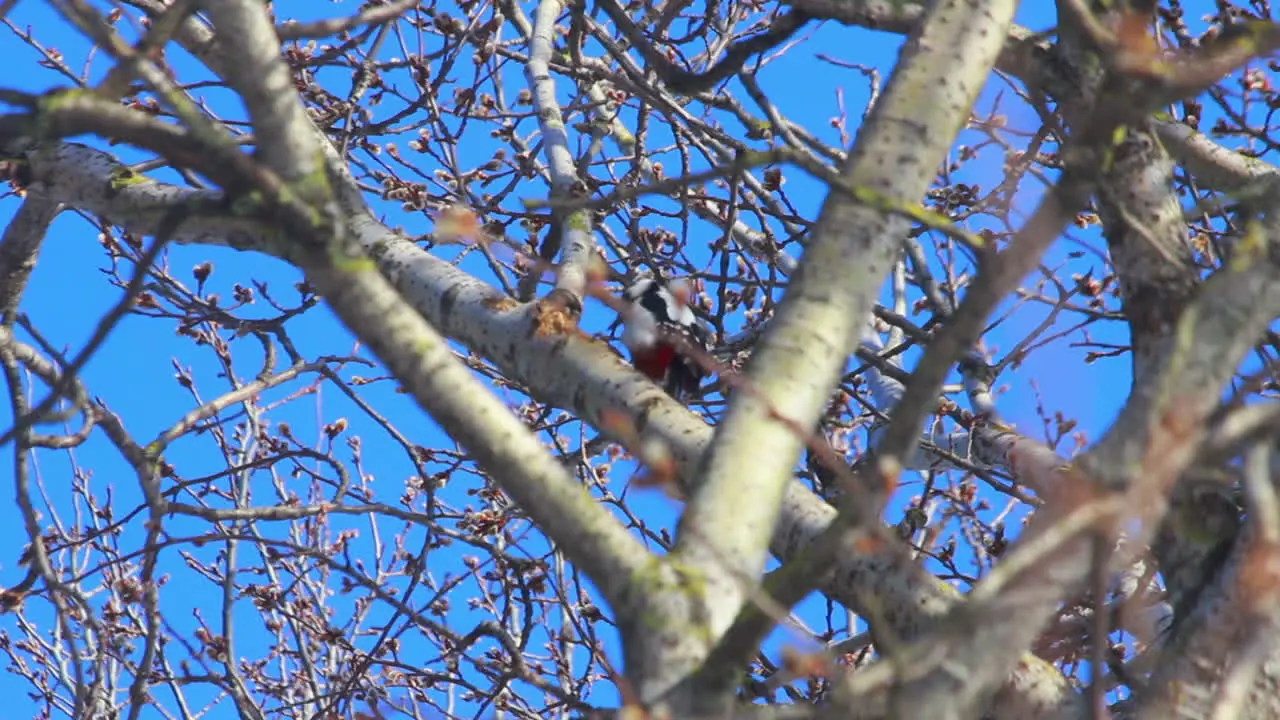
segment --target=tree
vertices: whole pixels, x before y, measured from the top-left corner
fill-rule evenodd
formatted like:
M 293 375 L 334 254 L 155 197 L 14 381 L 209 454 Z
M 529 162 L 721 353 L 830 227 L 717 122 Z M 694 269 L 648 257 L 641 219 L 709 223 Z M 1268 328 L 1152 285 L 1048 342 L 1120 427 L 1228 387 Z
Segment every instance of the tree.
M 33 29 L 13 20 L 33 3 L 1 3 L 9 64 L 33 70 L 3 89 L 0 140 L 12 214 L 0 243 L 0 350 L 11 407 L 2 439 L 12 453 L 18 547 L 6 565 L 0 650 L 37 717 L 193 717 L 207 705 L 247 718 L 504 716 L 1023 718 L 1280 716 L 1279 516 L 1273 455 L 1280 269 L 1270 65 L 1259 59 L 1280 45 L 1267 3 L 1218 4 L 1202 19 L 1189 4 L 1061 2 L 1040 32 L 1014 23 L 1017 2 L 631 4 L 371 2 L 321 20 L 288 20 L 342 8 L 235 0 L 52 1 Z M 642 270 L 687 279 L 692 305 L 714 331 L 714 350 L 694 358 L 717 376 L 686 408 L 629 366 L 615 349 L 619 282 Z M 890 74 L 821 52 L 806 68 L 871 80 L 866 112 L 843 105 L 828 126 L 788 113 L 796 77 L 769 73 L 819 40 L 872 37 L 854 26 L 906 37 Z M 1038 406 L 1042 432 L 1014 425 L 1001 384 L 1027 386 L 1026 369 L 1047 356 L 1087 381 L 1077 392 L 1115 395 L 1116 418 L 1091 442 L 1070 413 Z M 103 271 L 56 308 L 29 299 L 37 262 Z M 147 339 L 136 367 L 103 359 L 123 332 Z M 87 339 L 73 343 L 51 316 L 92 313 Z M 54 16 L 79 34 L 48 44 Z

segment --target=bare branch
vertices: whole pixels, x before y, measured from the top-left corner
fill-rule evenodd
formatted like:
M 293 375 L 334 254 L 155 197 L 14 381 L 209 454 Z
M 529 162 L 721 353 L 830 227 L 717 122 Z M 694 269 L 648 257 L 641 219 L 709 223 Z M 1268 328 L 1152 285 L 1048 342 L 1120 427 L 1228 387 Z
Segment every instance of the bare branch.
M 257 139 L 257 151 L 266 166 L 288 181 L 300 181 L 309 186 L 295 189 L 309 194 L 328 183 L 317 173 L 325 173 L 320 142 L 294 88 L 291 75 L 280 54 L 279 42 L 264 5 L 253 0 L 203 1 L 199 5 L 211 18 L 224 52 L 234 56 L 237 60 L 219 69 L 243 100 L 249 112 Z
M 557 17 L 564 7 L 562 0 L 539 0 L 530 39 L 530 55 L 525 67 L 525 75 L 531 92 L 543 139 L 553 198 L 571 198 L 579 194 L 580 182 L 568 144 L 569 140 L 563 116 L 557 99 L 555 82 L 550 72 L 549 63 L 553 51 Z M 585 211 L 555 212 L 561 220 L 552 225 L 542 257 L 549 261 L 558 254 L 561 259 L 556 278 L 556 288 L 568 293 L 580 303 L 585 296 L 593 263 L 596 259 L 590 215 Z M 531 281 L 537 282 L 536 272 Z M 523 300 L 532 298 L 531 292 Z

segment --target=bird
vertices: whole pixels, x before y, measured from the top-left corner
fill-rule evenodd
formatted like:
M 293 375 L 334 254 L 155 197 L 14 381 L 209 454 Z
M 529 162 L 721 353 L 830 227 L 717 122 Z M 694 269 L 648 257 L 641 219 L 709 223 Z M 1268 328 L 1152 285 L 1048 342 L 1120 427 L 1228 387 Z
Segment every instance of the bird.
M 633 366 L 661 386 L 672 398 L 682 402 L 695 395 L 708 372 L 698 354 L 710 351 L 710 334 L 685 300 L 686 290 L 658 278 L 641 277 L 625 288 L 624 295 L 627 304 L 623 314 L 624 329 L 622 340 L 630 352 Z

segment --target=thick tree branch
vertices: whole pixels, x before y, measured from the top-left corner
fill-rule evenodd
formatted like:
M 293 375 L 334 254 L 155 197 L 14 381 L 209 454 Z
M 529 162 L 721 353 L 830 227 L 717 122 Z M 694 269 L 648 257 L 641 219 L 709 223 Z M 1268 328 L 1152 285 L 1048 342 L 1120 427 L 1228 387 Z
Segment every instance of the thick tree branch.
M 440 422 L 441 426 L 469 450 L 499 484 L 597 585 L 620 613 L 628 611 L 627 594 L 633 591 L 633 578 L 654 559 L 638 540 L 583 488 L 479 377 L 455 358 L 446 341 L 394 289 L 372 263 L 350 269 L 304 260 L 308 275 L 345 324 L 375 352 L 424 409 Z
M 199 5 L 211 18 L 224 52 L 236 57 L 235 62 L 225 64 L 219 71 L 241 97 L 248 110 L 257 140 L 257 152 L 264 164 L 287 181 L 301 181 L 309 187 L 298 186 L 295 190 L 307 194 L 326 184 L 321 143 L 325 142 L 316 132 L 294 87 L 292 76 L 281 55 L 279 42 L 265 6 L 255 0 L 202 0 Z
M 43 198 L 26 198 L 0 237 L 0 324 L 7 326 L 12 324 L 20 300 L 26 288 L 48 228 L 61 209 L 60 204 Z
M 310 38 L 322 38 L 331 36 L 363 26 L 375 26 L 391 22 L 420 5 L 420 0 L 396 0 L 387 4 L 365 8 L 350 16 L 311 22 L 289 21 L 276 28 L 277 37 L 282 41 Z
M 1215 274 L 1186 311 L 1162 349 L 1165 361 L 1159 374 L 1135 390 L 1119 419 L 1098 445 L 1060 475 L 1049 503 L 1039 511 L 1000 566 L 976 587 L 945 635 L 935 636 L 913 654 L 913 671 L 895 690 L 880 686 L 897 701 L 894 710 L 912 717 L 963 718 L 986 693 L 1004 679 L 1063 598 L 1086 583 L 1092 565 L 1092 534 L 1120 527 L 1140 527 L 1130 540 L 1140 548 L 1164 514 L 1167 489 L 1194 458 L 1204 434 L 1205 420 L 1240 361 L 1280 310 L 1280 255 L 1258 231 L 1245 242 L 1247 258 Z M 865 696 L 878 683 L 890 682 L 893 676 L 860 674 L 853 677 L 848 698 Z
M 1152 120 L 1152 127 L 1167 151 L 1176 157 L 1179 163 L 1202 185 L 1224 193 L 1252 188 L 1259 192 L 1265 188 L 1280 174 L 1274 165 L 1229 149 L 1217 143 L 1203 133 L 1182 122 L 1167 120 Z
M 762 572 L 778 515 L 778 507 L 807 434 L 825 408 L 850 353 L 860 343 L 871 309 L 909 227 L 901 217 L 888 216 L 875 204 L 860 202 L 859 191 L 874 195 L 885 205 L 914 205 L 920 201 L 950 149 L 990 71 L 1017 3 L 994 0 L 985 3 L 943 2 L 936 6 L 908 45 L 885 92 L 866 121 L 840 175 L 841 185 L 831 189 L 797 273 L 751 358 L 746 374 L 751 392 L 737 390 L 701 465 L 702 483 L 693 494 L 683 516 L 675 552 L 708 573 L 711 629 L 718 636 L 739 610 L 743 597 L 732 577 L 757 578 Z M 879 507 L 862 507 L 860 521 L 878 523 Z M 932 107 L 931 113 L 918 113 L 921 106 Z
M 936 6 L 906 50 L 885 93 L 876 104 L 827 199 L 798 270 L 747 367 L 748 389 L 737 390 L 701 465 L 702 482 L 693 493 L 682 518 L 675 553 L 703 571 L 708 579 L 708 616 L 712 633 L 721 634 L 746 600 L 736 578 L 757 578 L 762 572 L 782 500 L 807 433 L 825 409 L 848 356 L 861 341 L 870 310 L 908 229 L 902 218 L 883 213 L 883 206 L 918 204 L 953 143 L 1002 46 L 1003 30 L 1011 21 L 1016 4 L 997 0 L 989 3 L 944 2 Z M 879 526 L 879 498 L 860 498 L 854 525 Z M 715 700 L 703 686 L 699 700 L 709 710 Z M 714 669 L 733 677 L 737 663 Z M 860 193 L 876 195 L 878 203 L 861 203 Z M 922 103 L 935 110 L 920 115 Z
M 1280 647 L 1280 616 L 1277 612 L 1280 589 L 1275 565 L 1280 535 L 1271 444 L 1262 440 L 1248 452 L 1245 465 L 1245 483 L 1249 497 L 1250 520 L 1212 584 L 1208 586 L 1190 616 L 1181 621 L 1182 630 L 1163 647 L 1162 661 L 1148 684 L 1149 692 L 1142 696 L 1140 718 L 1152 720 L 1174 716 L 1237 717 L 1270 717 L 1275 704 L 1274 673 L 1265 666 L 1273 662 Z

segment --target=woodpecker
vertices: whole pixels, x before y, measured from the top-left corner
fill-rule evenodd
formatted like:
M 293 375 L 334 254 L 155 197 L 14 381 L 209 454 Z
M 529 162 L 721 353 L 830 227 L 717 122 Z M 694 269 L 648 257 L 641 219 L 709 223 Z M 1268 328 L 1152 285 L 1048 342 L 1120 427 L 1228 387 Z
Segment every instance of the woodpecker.
M 674 399 L 681 401 L 696 393 L 706 372 L 696 358 L 689 355 L 689 350 L 705 352 L 710 349 L 708 333 L 685 301 L 667 283 L 650 278 L 642 278 L 625 289 L 624 296 L 629 305 L 623 317 L 625 324 L 622 340 L 631 352 L 633 365 L 641 372 L 662 386 Z

